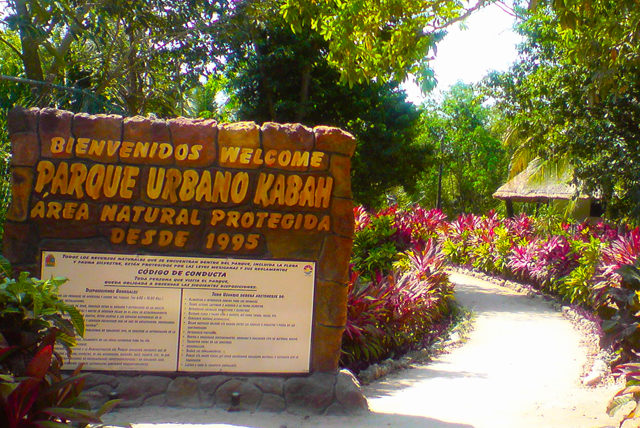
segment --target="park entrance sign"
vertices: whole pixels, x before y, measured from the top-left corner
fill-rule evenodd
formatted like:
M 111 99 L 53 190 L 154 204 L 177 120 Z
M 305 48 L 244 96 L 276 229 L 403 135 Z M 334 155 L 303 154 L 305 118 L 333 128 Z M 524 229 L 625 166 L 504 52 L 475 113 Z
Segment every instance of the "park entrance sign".
M 88 331 L 73 355 L 72 364 L 82 362 L 88 370 L 176 372 L 302 373 L 336 371 L 346 314 L 348 264 L 354 226 L 350 180 L 350 160 L 356 146 L 353 137 L 337 128 L 325 127 L 308 128 L 301 125 L 246 122 L 219 124 L 211 120 L 167 119 L 76 114 L 56 109 L 15 109 L 9 113 L 8 124 L 12 148 L 12 201 L 5 226 L 4 253 L 15 267 L 44 277 L 63 276 L 70 280 L 60 288 L 63 299 L 81 309 Z

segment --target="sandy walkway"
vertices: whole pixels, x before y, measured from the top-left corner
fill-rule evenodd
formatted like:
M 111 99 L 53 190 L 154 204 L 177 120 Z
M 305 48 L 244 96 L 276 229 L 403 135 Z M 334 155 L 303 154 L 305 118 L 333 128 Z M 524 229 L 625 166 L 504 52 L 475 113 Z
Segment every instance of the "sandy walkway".
M 449 422 L 466 423 L 476 427 L 572 427 L 581 428 L 611 425 L 617 420 L 606 417 L 605 408 L 616 387 L 589 389 L 580 386 L 580 377 L 586 358 L 580 343 L 580 336 L 562 316 L 540 300 L 534 300 L 488 282 L 461 274 L 453 274 L 451 278 L 456 284 L 457 299 L 464 306 L 472 309 L 476 315 L 475 328 L 466 344 L 428 365 L 399 373 L 368 388 L 367 394 L 371 408 L 381 412 L 392 411 L 403 414 L 422 414 Z M 422 404 L 415 406 L 418 399 Z
M 123 424 L 131 421 L 136 428 L 149 427 L 159 428 L 181 424 L 192 428 L 233 426 L 264 427 L 431 427 L 519 428 L 536 427 L 581 428 L 615 426 L 618 419 L 608 418 L 604 410 L 616 387 L 589 389 L 580 386 L 580 375 L 586 359 L 580 343 L 580 336 L 561 315 L 539 300 L 533 300 L 486 281 L 460 274 L 453 274 L 451 278 L 456 284 L 457 301 L 476 312 L 475 327 L 467 343 L 427 365 L 405 370 L 367 386 L 365 390 L 372 413 L 354 418 L 313 416 L 309 417 L 275 414 L 228 413 L 214 410 L 155 408 L 125 409 L 104 417 L 106 422 Z

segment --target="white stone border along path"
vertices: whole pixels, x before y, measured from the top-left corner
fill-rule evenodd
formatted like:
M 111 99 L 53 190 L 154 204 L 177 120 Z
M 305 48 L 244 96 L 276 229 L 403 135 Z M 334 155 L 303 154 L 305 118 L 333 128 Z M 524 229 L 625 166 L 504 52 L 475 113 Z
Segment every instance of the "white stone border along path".
M 616 426 L 620 418 L 609 418 L 605 412 L 606 405 L 620 385 L 587 388 L 581 384 L 581 376 L 587 359 L 580 333 L 548 303 L 499 286 L 494 283 L 459 273 L 453 273 L 450 278 L 456 285 L 456 298 L 461 305 L 473 310 L 475 315 L 474 328 L 465 344 L 425 364 L 398 372 L 364 387 L 372 413 L 353 417 L 319 416 L 241 412 L 229 413 L 213 409 L 178 409 L 150 407 L 120 410 L 104 417 L 107 423 L 132 423 L 135 428 L 187 426 L 191 428 L 206 427 L 361 427 L 534 428 L 583 428 Z

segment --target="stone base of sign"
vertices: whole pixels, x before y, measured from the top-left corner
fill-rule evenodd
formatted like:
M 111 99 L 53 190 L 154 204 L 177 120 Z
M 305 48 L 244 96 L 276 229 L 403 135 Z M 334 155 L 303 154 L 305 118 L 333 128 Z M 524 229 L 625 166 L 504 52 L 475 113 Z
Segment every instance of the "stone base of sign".
M 281 377 L 277 376 L 252 376 L 242 377 L 222 375 L 183 376 L 179 375 L 116 375 L 92 372 L 87 375 L 83 394 L 93 407 L 97 408 L 110 399 L 118 398 L 122 400 L 118 407 L 161 406 L 191 408 L 219 408 L 227 410 L 286 412 L 297 414 L 351 415 L 368 411 L 368 404 L 355 377 L 347 370 L 343 369 L 338 372 L 328 373 L 316 373 L 306 376 Z

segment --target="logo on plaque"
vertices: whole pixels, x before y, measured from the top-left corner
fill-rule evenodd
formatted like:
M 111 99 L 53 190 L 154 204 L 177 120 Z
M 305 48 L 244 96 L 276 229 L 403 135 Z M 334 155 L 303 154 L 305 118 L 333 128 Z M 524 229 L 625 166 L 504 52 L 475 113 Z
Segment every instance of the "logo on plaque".
M 55 257 L 51 254 L 50 254 L 46 256 L 45 261 L 45 266 L 48 267 L 55 267 L 56 265 L 56 261 Z

